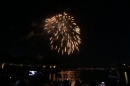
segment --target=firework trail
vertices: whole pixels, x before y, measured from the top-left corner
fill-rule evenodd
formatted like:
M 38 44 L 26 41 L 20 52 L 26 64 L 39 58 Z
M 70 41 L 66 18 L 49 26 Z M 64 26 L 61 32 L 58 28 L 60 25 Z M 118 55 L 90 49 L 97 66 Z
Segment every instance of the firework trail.
M 63 14 L 59 14 L 51 17 L 52 18 L 47 18 L 45 21 L 44 27 L 45 31 L 47 31 L 48 34 L 50 34 L 50 42 L 51 48 L 52 50 L 56 49 L 57 51 L 63 53 L 61 54 L 67 53 L 69 55 L 74 52 L 74 50 L 80 51 L 79 50 L 79 45 L 81 42 L 81 40 L 79 36 L 80 32 L 80 29 L 74 21 L 74 18 L 70 16 L 66 13 L 64 12 Z

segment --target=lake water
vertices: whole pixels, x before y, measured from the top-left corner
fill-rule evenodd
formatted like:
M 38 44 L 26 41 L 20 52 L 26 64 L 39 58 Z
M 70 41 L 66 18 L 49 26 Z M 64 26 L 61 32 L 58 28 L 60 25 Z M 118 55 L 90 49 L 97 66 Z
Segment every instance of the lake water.
M 109 72 L 109 71 L 102 70 L 104 71 L 101 70 L 97 71 L 99 70 L 93 71 L 95 70 L 91 70 L 87 71 L 62 71 L 56 74 L 54 73 L 52 74 L 51 72 L 49 75 L 49 79 L 55 81 L 60 78 L 60 79 L 65 80 L 66 79 L 73 80 L 80 79 L 85 82 L 100 81 L 105 81 Z
M 93 83 L 95 81 L 102 82 L 106 82 L 108 79 L 109 70 L 86 70 L 88 71 L 85 70 L 83 71 L 62 71 L 56 74 L 57 73 L 52 73 L 54 74 L 50 73 L 49 75 L 49 79 L 55 81 L 59 80 L 57 79 L 62 79 L 63 80 L 68 79 L 72 81 L 72 84 L 76 83 L 74 81 L 77 79 L 79 79 L 84 82 Z M 128 73 L 127 76 L 125 71 L 124 73 L 124 77 L 125 83 L 129 83 L 128 82 L 129 77 L 128 79 Z

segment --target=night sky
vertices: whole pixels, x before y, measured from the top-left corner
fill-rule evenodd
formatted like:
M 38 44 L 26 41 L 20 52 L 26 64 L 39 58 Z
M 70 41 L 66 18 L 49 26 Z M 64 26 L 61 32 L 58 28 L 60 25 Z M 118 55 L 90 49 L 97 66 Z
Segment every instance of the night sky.
M 120 58 L 122 63 L 130 64 L 130 9 L 130 3 L 126 0 L 118 1 L 120 0 L 108 1 L 90 0 L 83 0 L 85 1 L 77 0 L 70 0 L 66 1 L 62 0 L 45 0 L 41 1 L 32 1 L 28 2 L 22 1 L 23 2 L 17 1 L 13 2 L 13 1 L 6 2 L 2 2 L 3 6 L 1 12 L 2 15 L 1 18 L 2 25 L 0 31 L 1 29 L 1 33 L 0 52 L 3 53 L 7 53 L 12 55 L 16 57 L 19 56 L 36 56 L 40 55 L 44 58 L 50 57 L 51 58 L 56 58 L 62 60 L 62 64 L 65 65 L 78 66 L 93 66 L 97 67 L 102 66 L 110 66 L 110 63 L 114 65 L 118 63 L 118 58 Z M 50 16 L 54 15 L 58 13 L 63 13 L 64 11 L 71 15 L 73 15 L 77 23 L 81 30 L 81 34 L 80 36 L 82 40 L 81 42 L 82 42 L 80 46 L 80 53 L 75 52 L 71 55 L 70 56 L 66 55 L 63 56 L 58 53 L 55 51 L 51 51 L 50 48 L 49 44 L 48 37 L 44 32 L 44 30 L 39 26 L 41 25 L 43 20 Z M 25 40 L 18 41 L 19 39 L 24 38 L 31 32 L 35 34 L 39 34 L 39 35 L 35 35 L 29 38 L 23 39 Z M 40 35 L 40 33 L 44 33 L 42 34 Z

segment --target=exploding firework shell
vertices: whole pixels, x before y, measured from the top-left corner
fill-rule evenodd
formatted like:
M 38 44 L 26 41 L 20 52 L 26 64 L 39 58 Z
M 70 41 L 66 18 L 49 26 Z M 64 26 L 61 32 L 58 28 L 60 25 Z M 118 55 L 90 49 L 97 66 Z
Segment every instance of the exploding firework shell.
M 62 54 L 67 53 L 68 55 L 74 52 L 74 50 L 78 50 L 79 52 L 79 47 L 78 49 L 80 42 L 81 44 L 81 40 L 79 36 L 80 32 L 80 29 L 74 21 L 74 17 L 68 16 L 67 13 L 64 12 L 63 14 L 59 14 L 51 17 L 52 18 L 47 18 L 45 21 L 44 28 L 47 32 L 47 33 L 51 35 L 50 38 L 50 43 L 52 51 L 54 49 L 58 50 L 58 52 L 62 52 Z

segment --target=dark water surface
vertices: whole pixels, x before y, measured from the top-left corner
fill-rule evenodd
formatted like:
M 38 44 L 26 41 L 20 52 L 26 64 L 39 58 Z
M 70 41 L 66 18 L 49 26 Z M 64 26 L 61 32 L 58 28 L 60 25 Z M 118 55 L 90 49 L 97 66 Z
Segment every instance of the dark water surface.
M 109 71 L 103 70 L 86 70 L 88 71 L 85 70 L 83 71 L 62 71 L 57 74 L 51 74 L 49 75 L 49 79 L 53 80 L 57 80 L 59 78 L 63 79 L 61 80 L 69 79 L 69 80 L 73 79 L 77 80 L 75 79 L 81 79 L 81 80 L 86 82 L 95 81 L 106 81 L 108 73 L 109 73 Z

